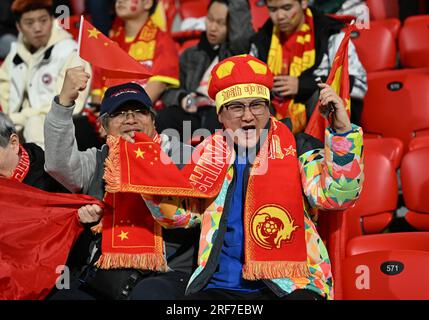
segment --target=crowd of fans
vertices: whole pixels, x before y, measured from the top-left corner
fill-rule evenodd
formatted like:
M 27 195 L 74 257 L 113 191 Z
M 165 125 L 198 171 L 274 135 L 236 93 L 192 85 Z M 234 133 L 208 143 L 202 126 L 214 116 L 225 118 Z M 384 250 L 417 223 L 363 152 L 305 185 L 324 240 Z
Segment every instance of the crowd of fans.
M 134 121 L 133 130 L 152 136 L 173 129 L 179 132 L 182 143 L 197 145 L 198 141 L 184 139 L 187 124 L 193 133 L 205 128 L 211 133 L 230 124 L 220 111 L 217 99 L 209 91 L 212 72 L 218 65 L 234 56 L 248 54 L 267 65 L 273 76 L 273 83 L 268 110 L 273 117 L 286 123 L 297 137 L 301 137 L 319 100 L 321 91 L 327 95 L 324 102 L 336 103 L 339 109 L 344 107 L 327 88 L 319 85 L 317 78 L 326 81 L 343 35 L 344 21 L 328 14 L 359 15 L 366 2 L 357 0 L 338 1 L 274 0 L 260 1 L 267 9 L 267 20 L 259 30 L 254 30 L 248 0 L 212 0 L 207 3 L 207 13 L 199 40 L 181 53 L 159 12 L 162 1 L 146 0 L 86 1 L 87 16 L 100 31 L 108 36 L 133 58 L 149 68 L 152 74 L 150 78 L 108 88 L 105 70 L 96 68 L 78 57 L 78 42 L 55 19 L 55 6 L 66 2 L 47 0 L 11 0 L 0 3 L 0 57 L 3 61 L 0 70 L 0 177 L 13 178 L 46 191 L 84 193 L 102 200 L 105 193 L 102 178 L 103 166 L 108 150 L 104 143 L 106 135 L 119 136 L 127 132 L 125 126 L 114 123 L 121 119 Z M 100 258 L 101 238 L 93 239 L 88 226 L 81 245 L 82 256 L 75 266 L 78 270 L 74 290 L 53 292 L 53 299 L 119 298 L 101 285 L 106 277 L 121 281 L 137 276 L 141 281 L 125 296 L 132 299 L 177 298 L 183 293 L 194 269 L 206 275 L 207 289 L 212 289 L 213 295 L 195 295 L 194 298 L 232 298 L 215 291 L 232 289 L 245 294 L 232 297 L 255 297 L 255 292 L 264 292 L 263 297 L 271 297 L 261 281 L 251 285 L 224 267 L 234 265 L 230 260 L 245 253 L 232 250 L 231 231 L 225 231 L 225 242 L 215 271 L 206 260 L 196 267 L 195 255 L 199 234 L 193 229 L 163 230 L 169 269 L 175 270 L 166 274 L 151 273 L 143 276 L 134 271 L 117 274 L 98 272 L 97 278 L 91 278 L 91 268 L 86 268 L 84 276 L 79 272 L 82 265 L 92 265 Z M 351 41 L 348 49 L 351 107 L 351 124 L 337 119 L 332 134 L 347 137 L 355 146 L 359 146 L 359 128 L 364 98 L 368 89 L 366 72 Z M 322 268 L 329 264 L 328 256 L 313 262 L 313 275 L 305 279 L 307 286 L 302 286 L 298 280 L 287 283 L 281 279 L 273 283 L 289 294 L 296 289 L 302 289 L 296 298 L 307 299 L 331 298 L 332 275 Z M 98 205 L 88 205 L 79 210 L 80 221 L 90 226 L 99 221 L 102 211 Z M 128 102 L 136 100 L 144 107 L 137 109 L 116 102 L 115 95 L 132 89 L 137 92 L 135 98 L 130 97 Z M 361 165 L 359 152 L 348 149 L 349 162 Z M 309 159 L 299 160 L 307 164 L 319 156 L 315 153 L 309 156 L 304 146 L 298 156 L 306 154 Z M 147 200 L 146 205 L 155 217 L 159 202 Z M 168 283 L 168 296 L 150 295 L 167 289 L 159 283 Z M 83 276 L 91 288 L 84 290 L 79 287 Z M 259 106 L 249 104 L 248 108 L 255 116 Z M 331 207 L 340 208 L 342 201 L 332 200 Z M 316 196 L 311 204 L 317 207 L 323 201 Z M 311 198 L 313 191 L 308 181 L 306 196 Z M 228 220 L 228 228 L 237 228 L 236 222 Z M 237 73 L 234 81 L 241 83 L 243 75 Z M 356 198 L 344 196 L 343 202 L 352 202 Z M 177 152 L 186 153 L 182 146 L 181 150 L 166 150 L 171 154 Z M 246 104 L 237 106 L 246 114 Z M 403 18 L 412 13 L 400 10 Z M 345 182 L 338 182 L 337 188 L 345 187 Z M 356 197 L 360 187 L 353 185 Z M 307 180 L 314 179 L 307 169 Z M 337 162 L 336 170 L 346 163 Z M 233 270 L 242 270 L 239 263 Z M 327 196 L 337 199 L 334 193 Z M 211 269 L 209 279 L 206 270 Z M 195 289 L 200 284 L 194 281 Z

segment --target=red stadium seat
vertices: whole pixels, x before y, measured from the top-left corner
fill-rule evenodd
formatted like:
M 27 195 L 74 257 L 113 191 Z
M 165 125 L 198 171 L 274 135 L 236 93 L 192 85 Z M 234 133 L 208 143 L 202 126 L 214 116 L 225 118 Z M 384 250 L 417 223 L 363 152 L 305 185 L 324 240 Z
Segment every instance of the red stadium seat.
M 409 211 L 407 213 L 405 217 L 408 223 L 418 229 L 421 230 L 429 231 L 429 168 L 428 164 L 429 158 L 429 147 L 414 150 L 407 153 L 404 157 L 401 166 L 401 175 L 402 187 L 405 204 Z
M 398 39 L 400 28 L 401 30 L 401 22 L 399 19 L 395 18 L 388 18 L 390 19 L 376 20 L 370 21 L 370 28 L 381 25 L 385 27 L 390 31 L 391 31 L 393 36 L 395 40 Z
M 391 161 L 394 169 L 398 169 L 400 165 L 403 156 L 404 148 L 402 141 L 396 138 L 364 138 L 364 145 L 365 151 L 378 152 L 382 154 Z M 420 140 L 418 139 L 414 139 L 411 141 Z M 429 139 L 427 142 L 429 146 Z
M 398 1 L 396 0 L 366 0 L 366 2 L 370 12 L 370 19 L 373 20 L 377 20 L 391 18 L 398 18 L 399 16 L 399 8 Z
M 191 18 L 197 18 L 206 16 L 207 12 L 207 9 L 209 2 L 208 0 L 180 0 L 180 4 L 178 9 L 180 16 L 182 19 Z
M 181 55 L 185 49 L 191 46 L 195 45 L 199 42 L 200 36 L 202 31 L 198 30 L 188 30 L 186 31 L 173 32 L 172 34 L 173 40 L 176 42 L 178 50 L 179 55 Z
M 318 230 L 320 235 L 325 243 L 330 256 L 335 284 L 335 294 L 336 298 L 341 299 L 342 294 L 341 275 L 342 262 L 346 257 L 346 246 L 349 239 L 368 233 L 379 232 L 386 228 L 392 219 L 392 212 L 397 208 L 397 193 L 398 191 L 395 170 L 391 162 L 385 156 L 373 151 L 364 149 L 364 170 L 365 178 L 362 192 L 354 207 L 344 211 L 320 211 L 318 219 Z
M 350 257 L 345 260 L 342 269 L 343 295 L 343 299 L 369 300 L 388 299 L 395 300 L 416 299 L 429 299 L 429 271 L 429 252 L 425 251 L 399 250 L 371 252 Z
M 410 144 L 409 145 L 409 150 L 411 151 L 423 148 L 425 148 L 429 147 L 429 136 L 423 136 L 411 140 Z
M 348 241 L 346 248 L 346 255 L 347 257 L 370 252 L 389 250 L 412 250 L 429 251 L 429 232 L 396 232 L 398 233 L 376 234 L 356 237 Z
M 429 100 L 429 75 L 417 72 L 411 73 L 404 71 L 383 72 L 378 74 L 374 74 L 368 78 L 368 91 L 364 101 L 364 106 L 361 120 L 363 129 L 365 133 L 386 137 L 395 137 L 401 140 L 404 144 L 405 151 L 408 151 L 408 145 L 413 138 L 421 136 L 429 135 Z
M 360 60 L 364 66 L 367 72 L 371 72 L 394 69 L 396 65 L 396 46 L 394 37 L 391 31 L 386 26 L 379 24 L 371 24 L 370 29 L 362 29 L 353 32 L 351 36 L 353 42 L 356 48 Z M 377 54 L 373 54 L 376 50 Z
M 400 60 L 403 67 L 419 68 L 420 67 L 429 67 L 429 15 L 422 15 L 420 16 L 413 16 L 406 19 L 399 36 L 399 42 Z
M 258 31 L 269 18 L 269 13 L 264 0 L 249 0 L 249 2 L 252 18 L 252 24 L 255 31 Z
M 383 231 L 390 223 L 393 217 L 393 213 L 397 207 L 397 197 L 398 189 L 396 172 L 391 161 L 377 151 L 366 149 L 364 145 L 364 173 L 365 177 L 361 194 L 355 205 L 344 212 L 347 222 L 347 239 L 366 234 L 379 233 Z

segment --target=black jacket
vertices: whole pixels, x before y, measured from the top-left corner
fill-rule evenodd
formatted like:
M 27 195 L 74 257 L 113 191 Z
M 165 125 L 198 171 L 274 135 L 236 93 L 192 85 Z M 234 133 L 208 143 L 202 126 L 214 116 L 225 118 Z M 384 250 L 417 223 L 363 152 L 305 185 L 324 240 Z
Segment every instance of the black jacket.
M 26 184 L 48 192 L 54 192 L 69 193 L 69 191 L 63 186 L 53 178 L 44 170 L 44 166 L 45 162 L 44 151 L 40 147 L 33 143 L 22 144 L 25 150 L 26 150 L 29 156 L 30 160 L 30 168 L 27 175 L 23 181 Z

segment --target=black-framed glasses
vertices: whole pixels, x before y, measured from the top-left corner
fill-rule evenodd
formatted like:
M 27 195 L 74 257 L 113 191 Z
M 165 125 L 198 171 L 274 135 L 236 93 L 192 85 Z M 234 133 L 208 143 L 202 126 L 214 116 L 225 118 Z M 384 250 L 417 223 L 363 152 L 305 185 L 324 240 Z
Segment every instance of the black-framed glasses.
M 108 115 L 110 118 L 114 118 L 120 120 L 126 120 L 129 114 L 135 117 L 144 116 L 145 116 L 149 115 L 150 111 L 147 109 L 133 109 L 135 110 L 117 111 L 112 113 Z
M 243 116 L 245 112 L 245 108 L 248 107 L 250 112 L 255 116 L 257 116 L 262 115 L 265 111 L 265 110 L 268 105 L 268 101 L 264 99 L 260 99 L 258 100 L 254 100 L 252 101 L 248 104 L 247 105 L 240 102 L 236 102 L 236 101 L 228 103 L 223 106 L 231 115 L 231 116 L 235 118 L 239 118 Z

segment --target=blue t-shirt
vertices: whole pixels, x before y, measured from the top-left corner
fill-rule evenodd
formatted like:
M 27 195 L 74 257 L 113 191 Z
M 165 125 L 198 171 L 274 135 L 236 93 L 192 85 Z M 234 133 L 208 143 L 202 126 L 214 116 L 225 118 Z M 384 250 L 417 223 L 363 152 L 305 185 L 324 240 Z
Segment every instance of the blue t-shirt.
M 226 234 L 225 233 L 223 246 L 220 255 L 218 266 L 209 283 L 205 289 L 214 288 L 234 290 L 244 292 L 254 292 L 263 286 L 263 281 L 250 281 L 242 279 L 242 267 L 244 258 L 243 210 L 244 198 L 244 189 L 243 187 L 244 173 L 246 166 L 246 157 L 237 156 L 235 163 L 235 183 L 232 191 L 233 193 L 229 208 L 223 208 L 229 211 Z

